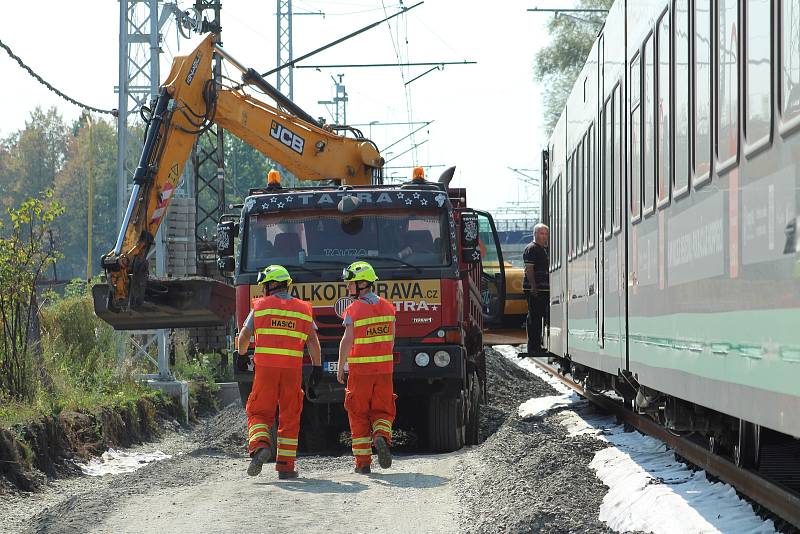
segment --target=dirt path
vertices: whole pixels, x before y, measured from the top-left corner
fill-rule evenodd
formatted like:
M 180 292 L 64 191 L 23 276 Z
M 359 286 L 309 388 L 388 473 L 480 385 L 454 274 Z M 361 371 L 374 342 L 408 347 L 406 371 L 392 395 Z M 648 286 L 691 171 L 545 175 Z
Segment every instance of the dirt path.
M 376 470 L 368 477 L 351 472 L 350 459 L 342 457 L 301 459 L 302 478 L 294 481 L 278 481 L 274 473 L 267 471 L 257 478 L 250 478 L 245 475 L 246 461 L 230 459 L 219 464 L 218 476 L 193 485 L 176 488 L 161 488 L 119 503 L 91 533 L 115 532 L 190 532 L 200 527 L 204 532 L 373 532 L 418 532 L 445 533 L 458 531 L 453 515 L 456 500 L 449 485 L 452 467 L 456 464 L 457 454 L 441 456 L 415 456 L 398 458 L 390 470 Z

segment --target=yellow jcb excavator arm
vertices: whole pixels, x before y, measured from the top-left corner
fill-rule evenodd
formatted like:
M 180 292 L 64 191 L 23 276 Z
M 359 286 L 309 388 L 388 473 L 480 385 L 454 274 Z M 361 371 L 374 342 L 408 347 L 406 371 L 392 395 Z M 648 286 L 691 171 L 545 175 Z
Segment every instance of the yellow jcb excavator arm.
M 163 85 L 147 125 L 144 147 L 133 180 L 133 190 L 114 249 L 102 257 L 102 264 L 108 283 L 107 303 L 98 307 L 99 294 L 95 290 L 95 307 L 99 315 L 116 327 L 126 329 L 154 327 L 155 323 L 146 321 L 147 309 L 140 318 L 118 319 L 108 313 L 129 312 L 143 308 L 146 299 L 169 309 L 175 321 L 157 321 L 158 327 L 199 326 L 203 324 L 202 313 L 193 318 L 189 308 L 213 307 L 210 302 L 198 303 L 197 295 L 200 285 L 185 281 L 177 291 L 164 282 L 149 288 L 147 257 L 153 246 L 156 233 L 166 213 L 192 147 L 198 136 L 213 123 L 229 131 L 267 156 L 280 163 L 301 180 L 334 180 L 351 185 L 371 184 L 384 162 L 373 142 L 362 138 L 349 138 L 321 125 L 271 86 L 255 70 L 245 68 L 215 43 L 217 37 L 210 33 L 190 55 L 176 57 L 169 75 Z M 220 55 L 242 71 L 244 84 L 254 85 L 273 98 L 286 112 L 258 100 L 239 90 L 217 87 L 212 76 L 214 54 Z M 204 324 L 224 322 L 208 315 Z M 218 310 L 217 316 L 226 314 L 228 310 Z

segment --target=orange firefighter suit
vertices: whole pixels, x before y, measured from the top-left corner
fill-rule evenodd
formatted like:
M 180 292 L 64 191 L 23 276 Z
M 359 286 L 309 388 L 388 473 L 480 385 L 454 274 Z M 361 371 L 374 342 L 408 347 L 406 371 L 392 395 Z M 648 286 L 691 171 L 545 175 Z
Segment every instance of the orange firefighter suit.
M 276 409 L 280 407 L 277 440 L 276 471 L 294 471 L 304 393 L 301 387 L 303 354 L 304 345 L 313 327 L 311 303 L 294 298 L 283 298 L 273 295 L 254 299 L 253 304 L 253 314 L 255 338 L 255 350 L 254 354 L 255 374 L 252 390 L 247 401 L 246 410 L 248 418 L 248 449 L 251 455 L 259 448 L 270 446 L 270 430 L 275 421 Z
M 362 299 L 355 300 L 344 312 L 345 321 L 352 321 L 354 332 L 354 343 L 347 360 L 349 369 L 344 406 L 348 414 L 352 438 L 352 448 L 357 468 L 371 465 L 372 440 L 379 435 L 385 437 L 387 444 L 391 444 L 392 426 L 396 413 L 395 402 L 396 396 L 393 391 L 393 342 L 395 326 L 395 306 L 386 300 L 378 296 L 374 305 Z

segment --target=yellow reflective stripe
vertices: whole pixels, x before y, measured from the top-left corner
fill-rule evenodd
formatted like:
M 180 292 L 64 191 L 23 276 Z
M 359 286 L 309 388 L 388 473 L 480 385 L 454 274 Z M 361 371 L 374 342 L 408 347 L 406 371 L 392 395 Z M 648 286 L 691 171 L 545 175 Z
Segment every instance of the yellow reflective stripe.
M 278 437 L 277 440 L 279 444 L 296 445 L 298 444 L 298 439 L 286 438 L 282 437 Z
M 269 441 L 269 432 L 259 432 L 255 434 L 254 434 L 249 438 L 249 442 L 254 442 L 255 440 L 256 442 L 259 437 L 263 437 L 267 438 L 267 441 Z
M 303 351 L 279 348 L 267 347 L 256 347 L 255 352 L 257 354 L 283 355 L 297 357 L 303 357 Z
M 385 335 L 383 336 L 379 336 L 360 338 L 355 338 L 355 344 L 367 344 L 381 342 L 390 341 L 394 340 L 392 335 Z
M 286 317 L 291 317 L 296 318 L 310 322 L 312 321 L 312 317 L 306 314 L 299 312 L 292 311 L 279 309 L 264 309 L 262 310 L 258 310 L 254 312 L 254 317 L 261 317 L 267 315 L 272 315 Z
M 393 322 L 396 318 L 393 316 L 378 316 L 354 321 L 354 327 L 362 326 L 372 324 L 386 322 Z
M 296 451 L 294 450 L 284 449 L 278 448 L 277 451 L 277 455 L 281 456 L 296 457 Z
M 374 432 L 381 431 L 385 432 L 390 435 L 392 434 L 392 431 L 390 427 L 380 426 L 376 427 L 374 427 L 373 430 Z
M 371 443 L 371 437 L 363 437 L 361 438 L 355 438 L 351 441 L 353 445 L 367 443 Z
M 377 419 L 373 422 L 373 426 L 382 423 L 391 426 L 392 422 L 388 420 L 384 419 Z
M 372 449 L 370 448 L 353 448 L 352 451 L 354 455 L 371 455 L 372 453 Z
M 393 361 L 393 355 L 388 355 L 375 356 L 359 357 L 348 357 L 348 364 L 371 363 L 378 363 L 382 362 Z
M 253 424 L 253 425 L 249 427 L 249 432 L 251 433 L 255 430 L 262 428 L 269 430 L 269 425 L 265 424 Z
M 265 335 L 275 335 L 293 337 L 301 339 L 305 341 L 307 339 L 308 335 L 301 332 L 298 332 L 291 330 L 272 328 L 256 328 L 256 334 Z

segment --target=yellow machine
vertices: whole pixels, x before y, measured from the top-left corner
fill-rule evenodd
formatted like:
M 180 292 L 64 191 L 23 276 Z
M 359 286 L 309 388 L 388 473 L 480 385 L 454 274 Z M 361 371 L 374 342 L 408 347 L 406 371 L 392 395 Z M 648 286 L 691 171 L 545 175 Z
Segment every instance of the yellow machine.
M 215 43 L 216 35 L 210 34 L 188 55 L 175 58 L 170 74 L 162 86 L 148 123 L 143 151 L 133 179 L 133 190 L 114 249 L 102 257 L 102 264 L 108 284 L 93 287 L 94 306 L 97 314 L 117 329 L 175 328 L 224 324 L 232 314 L 235 306 L 235 289 L 219 281 L 200 277 L 166 280 L 149 279 L 147 258 L 153 247 L 156 233 L 164 218 L 192 147 L 198 136 L 214 123 L 229 131 L 267 156 L 278 161 L 301 180 L 330 180 L 347 185 L 369 185 L 379 174 L 384 162 L 375 145 L 355 130 L 356 138 L 337 133 L 341 128 L 323 126 L 275 89 L 252 68 L 245 68 Z M 225 88 L 217 85 L 212 78 L 213 59 L 218 54 L 242 72 L 243 87 Z M 243 91 L 245 86 L 253 86 L 273 98 L 285 111 L 259 101 Z

